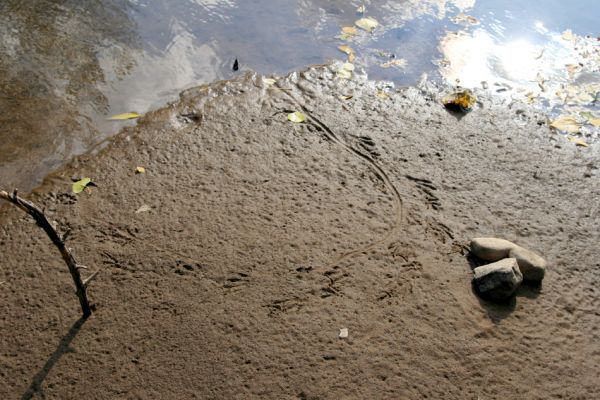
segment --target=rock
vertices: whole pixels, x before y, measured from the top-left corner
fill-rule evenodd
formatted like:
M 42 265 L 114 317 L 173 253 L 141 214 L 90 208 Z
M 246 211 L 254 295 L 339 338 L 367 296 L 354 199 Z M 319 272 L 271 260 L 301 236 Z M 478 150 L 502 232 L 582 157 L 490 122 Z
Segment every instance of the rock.
M 547 264 L 544 258 L 533 251 L 517 246 L 509 251 L 509 257 L 516 259 L 524 280 L 529 281 L 541 281 L 544 277 Z
M 505 258 L 505 259 L 489 264 L 475 268 L 474 271 L 474 284 L 477 291 L 482 297 L 486 297 L 495 300 L 504 300 L 510 297 L 517 289 L 523 281 L 523 276 L 520 271 L 516 258 Z
M 495 262 L 508 257 L 510 250 L 518 246 L 507 240 L 495 238 L 473 238 L 470 245 L 472 254 L 478 258 L 487 261 Z

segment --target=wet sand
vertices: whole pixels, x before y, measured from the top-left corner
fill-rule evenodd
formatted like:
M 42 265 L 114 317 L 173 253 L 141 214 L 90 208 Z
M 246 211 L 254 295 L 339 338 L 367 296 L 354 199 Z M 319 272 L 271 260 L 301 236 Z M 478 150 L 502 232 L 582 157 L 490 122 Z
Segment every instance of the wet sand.
M 442 108 L 435 87 L 409 88 L 391 92 L 389 98 L 377 98 L 373 81 L 340 81 L 327 66 L 292 75 L 271 86 L 254 74 L 185 91 L 179 102 L 146 115 L 135 128 L 127 128 L 97 155 L 83 155 L 49 178 L 30 198 L 42 205 L 62 230 L 70 229 L 69 245 L 81 263 L 101 272 L 88 290 L 97 310 L 89 320 L 79 320 L 78 304 L 65 266 L 40 229 L 16 209 L 2 207 L 0 290 L 0 398 L 101 399 L 269 398 L 294 399 L 388 398 L 393 399 L 587 399 L 600 397 L 599 232 L 600 212 L 599 147 L 580 148 L 549 129 L 546 117 L 519 103 L 505 103 L 483 96 L 473 112 L 459 119 Z M 499 305 L 480 300 L 472 291 L 467 244 L 473 236 L 499 236 L 542 253 L 550 263 L 542 287 L 523 286 L 510 304 Z M 97 186 L 79 195 L 70 194 L 72 178 L 90 176 Z M 304 110 L 309 120 L 301 125 L 288 122 L 286 113 Z M 349 328 L 348 339 L 338 339 L 340 328 Z M 146 167 L 146 174 L 134 174 L 137 165 Z M 135 213 L 145 203 L 152 211 Z

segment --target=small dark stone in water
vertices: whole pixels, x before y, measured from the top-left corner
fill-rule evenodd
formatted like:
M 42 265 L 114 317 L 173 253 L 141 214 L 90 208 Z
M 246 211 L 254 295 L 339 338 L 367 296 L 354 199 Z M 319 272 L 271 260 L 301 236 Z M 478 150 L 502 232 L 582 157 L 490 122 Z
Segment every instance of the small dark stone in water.
M 239 64 L 237 58 L 236 58 L 234 62 L 233 67 L 232 66 L 233 71 L 238 71 L 239 69 Z

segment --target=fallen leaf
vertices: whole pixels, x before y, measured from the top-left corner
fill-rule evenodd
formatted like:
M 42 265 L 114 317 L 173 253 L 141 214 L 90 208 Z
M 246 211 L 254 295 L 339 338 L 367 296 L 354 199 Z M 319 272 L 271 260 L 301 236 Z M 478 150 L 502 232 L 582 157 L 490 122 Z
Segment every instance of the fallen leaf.
M 137 174 L 141 174 L 145 173 L 145 168 L 141 166 L 137 166 L 135 170 L 135 171 Z
M 335 36 L 336 39 L 345 40 L 343 41 L 348 41 L 352 39 L 353 39 L 354 35 L 344 34 L 339 35 Z
M 366 8 L 364 4 L 360 6 L 359 6 L 356 11 L 356 12 L 360 14 L 364 14 L 364 13 L 366 10 Z
M 375 94 L 377 97 L 382 98 L 389 98 L 389 94 L 383 90 L 379 89 L 378 89 Z
M 536 95 L 532 92 L 528 92 L 526 95 L 527 100 L 529 104 L 531 104 L 535 101 L 536 97 Z
M 91 179 L 87 177 L 73 183 L 72 185 L 72 189 L 73 193 L 77 193 L 76 194 L 81 192 L 91 183 Z
M 344 45 L 340 45 L 339 47 L 338 45 L 338 49 L 346 54 L 350 54 L 354 53 L 354 51 L 350 46 Z
M 349 46 L 345 45 L 341 45 L 337 47 L 339 50 L 348 55 L 348 60 L 349 62 L 353 62 L 355 59 L 355 55 L 354 50 Z
M 372 32 L 379 24 L 378 21 L 371 17 L 365 17 L 367 18 L 362 18 L 356 21 L 355 20 L 355 25 L 364 30 L 368 32 Z
M 463 91 L 454 93 L 443 98 L 442 102 L 446 108 L 452 111 L 459 111 L 465 113 L 471 111 L 472 107 L 478 99 L 474 95 L 470 90 L 465 90 Z
M 584 147 L 589 147 L 589 146 L 586 142 L 581 139 L 574 137 L 570 136 L 569 135 L 568 140 L 574 143 L 579 146 Z
M 562 34 L 562 38 L 565 40 L 570 41 L 572 41 L 576 38 L 571 30 L 565 30 Z
M 353 98 L 353 95 L 340 95 L 339 97 L 338 95 L 339 99 L 344 100 L 348 100 Z
M 350 63 L 344 63 L 337 72 L 337 76 L 343 79 L 351 79 L 352 77 L 352 72 L 354 69 L 354 65 Z
M 144 212 L 151 211 L 151 207 L 149 205 L 145 204 L 144 204 L 135 211 L 136 214 Z
M 276 80 L 271 78 L 264 78 L 263 81 L 268 85 L 272 85 L 276 83 Z
M 131 112 L 127 113 L 123 113 L 114 115 L 109 118 L 109 120 L 125 120 L 138 118 L 141 116 L 140 115 L 134 112 Z
M 341 70 L 338 70 L 336 75 L 339 77 L 343 79 L 351 79 L 352 77 L 352 72 L 344 69 L 339 69 Z
M 404 59 L 394 59 L 396 60 L 391 60 L 381 64 L 379 65 L 383 68 L 397 67 L 398 68 L 405 68 L 408 62 Z
M 467 15 L 463 13 L 459 13 L 459 14 L 452 18 L 450 19 L 456 24 L 462 24 L 460 23 L 466 24 L 477 25 L 480 23 L 478 19 L 472 16 Z
M 358 32 L 357 28 L 353 26 L 349 26 L 345 27 L 342 27 L 342 32 L 347 35 L 356 35 Z
M 302 113 L 297 111 L 296 112 L 290 113 L 288 115 L 288 120 L 295 123 L 301 123 L 305 121 L 306 120 L 306 116 Z
M 580 115 L 586 119 L 586 121 L 592 125 L 597 127 L 600 126 L 600 119 L 599 117 L 595 117 L 591 112 L 580 112 Z
M 563 116 L 551 122 L 550 126 L 561 131 L 563 131 L 571 133 L 575 133 L 579 132 L 581 126 L 573 116 Z
M 587 93 L 583 92 L 585 93 L 580 93 L 578 94 L 576 99 L 578 103 L 583 104 L 587 104 L 595 101 L 595 96 L 590 95 L 592 94 Z

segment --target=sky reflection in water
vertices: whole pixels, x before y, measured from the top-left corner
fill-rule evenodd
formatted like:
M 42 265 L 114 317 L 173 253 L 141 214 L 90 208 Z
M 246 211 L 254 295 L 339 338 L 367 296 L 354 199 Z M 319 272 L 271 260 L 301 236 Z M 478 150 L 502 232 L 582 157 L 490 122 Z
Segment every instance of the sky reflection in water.
M 44 0 L 29 2 L 6 0 L 0 7 L 0 77 L 3 95 L 0 99 L 0 127 L 0 181 L 26 189 L 33 188 L 45 174 L 71 157 L 89 149 L 130 122 L 110 122 L 105 119 L 112 114 L 130 111 L 143 113 L 175 99 L 181 90 L 216 80 L 230 78 L 246 70 L 279 75 L 313 64 L 319 64 L 346 57 L 336 48 L 343 43 L 351 46 L 356 54 L 355 65 L 374 79 L 388 80 L 398 85 L 415 84 L 424 72 L 432 79 L 470 87 L 484 87 L 504 95 L 524 98 L 547 107 L 565 103 L 598 111 L 593 95 L 598 91 L 599 75 L 598 40 L 580 37 L 600 34 L 597 30 L 600 1 L 579 0 L 576 7 L 563 1 L 547 0 L 528 2 L 509 0 L 445 0 L 365 1 L 366 15 L 376 18 L 380 26 L 372 33 L 362 32 L 348 42 L 336 38 L 343 26 L 352 26 L 362 15 L 355 10 L 364 2 L 343 0 L 250 1 L 234 0 L 103 0 L 92 3 L 67 0 L 60 5 Z M 561 32 L 569 28 L 576 34 L 573 40 L 565 40 Z M 390 68 L 381 67 L 387 60 L 407 60 Z M 235 58 L 239 59 L 241 71 L 233 72 L 231 67 Z M 461 13 L 472 16 L 474 20 L 455 19 Z

